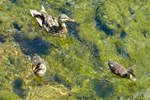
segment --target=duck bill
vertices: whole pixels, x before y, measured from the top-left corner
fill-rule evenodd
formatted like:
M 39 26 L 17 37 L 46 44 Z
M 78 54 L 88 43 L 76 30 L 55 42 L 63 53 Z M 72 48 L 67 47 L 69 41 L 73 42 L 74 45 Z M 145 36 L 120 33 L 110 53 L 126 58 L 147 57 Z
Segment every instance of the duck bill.
M 136 81 L 136 77 L 132 72 L 130 75 L 130 79 L 133 79 L 131 80 Z
M 68 21 L 73 22 L 76 20 L 69 18 L 68 17 Z

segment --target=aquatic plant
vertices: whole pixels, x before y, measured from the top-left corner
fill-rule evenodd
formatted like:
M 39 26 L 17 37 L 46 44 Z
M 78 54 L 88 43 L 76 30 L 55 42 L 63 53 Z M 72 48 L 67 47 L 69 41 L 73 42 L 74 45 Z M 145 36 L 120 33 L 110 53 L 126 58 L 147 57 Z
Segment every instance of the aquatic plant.
M 1 80 L 0 85 L 0 99 L 7 99 L 7 92 L 11 92 L 10 97 L 18 98 L 28 100 L 44 100 L 48 99 L 59 100 L 121 100 L 146 100 L 150 99 L 149 94 L 149 84 L 150 86 L 149 69 L 150 64 L 149 62 L 150 38 L 149 40 L 150 34 L 149 12 L 150 1 L 146 0 L 123 0 L 125 1 L 117 0 L 65 0 L 1 0 L 0 3 L 0 64 L 0 76 Z M 29 12 L 30 9 L 35 9 L 40 10 L 41 4 L 47 9 L 47 12 L 53 16 L 58 16 L 59 14 L 64 13 L 75 19 L 76 23 L 69 23 L 69 31 L 67 35 L 63 37 L 57 37 L 51 36 L 39 27 L 34 18 L 32 18 Z M 122 79 L 114 75 L 109 71 L 107 63 L 109 59 L 118 62 L 126 68 L 134 67 L 137 78 L 136 83 L 128 79 Z M 43 78 L 44 82 L 37 82 L 36 78 L 31 68 L 31 59 L 34 53 L 39 54 L 46 64 L 47 68 L 47 72 Z

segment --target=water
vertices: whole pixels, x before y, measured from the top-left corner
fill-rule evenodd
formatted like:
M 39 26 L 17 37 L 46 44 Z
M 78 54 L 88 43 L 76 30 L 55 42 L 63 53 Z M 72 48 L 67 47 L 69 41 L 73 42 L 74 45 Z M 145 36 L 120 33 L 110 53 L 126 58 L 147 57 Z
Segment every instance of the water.
M 92 1 L 94 0 L 1 0 L 0 3 L 0 66 L 0 99 L 5 100 L 21 100 L 19 99 L 28 100 L 150 100 L 150 87 L 149 89 L 150 82 L 150 75 L 149 64 L 150 57 L 149 53 L 150 49 L 150 31 L 149 27 L 150 13 L 149 9 L 150 1 L 146 0 L 126 0 L 122 1 L 98 0 Z M 48 13 L 57 17 L 59 14 L 64 13 L 75 20 L 75 23 L 67 23 L 68 33 L 65 37 L 55 37 L 50 35 L 40 28 L 35 20 L 30 16 L 29 10 L 32 9 L 41 10 L 41 5 L 43 5 Z M 109 59 L 116 61 L 127 68 L 131 67 L 135 69 L 136 81 L 121 78 L 111 73 L 108 67 L 107 63 Z M 47 71 L 45 76 L 43 77 L 42 82 L 37 80 L 31 68 L 31 58 L 35 53 L 41 56 L 47 66 Z

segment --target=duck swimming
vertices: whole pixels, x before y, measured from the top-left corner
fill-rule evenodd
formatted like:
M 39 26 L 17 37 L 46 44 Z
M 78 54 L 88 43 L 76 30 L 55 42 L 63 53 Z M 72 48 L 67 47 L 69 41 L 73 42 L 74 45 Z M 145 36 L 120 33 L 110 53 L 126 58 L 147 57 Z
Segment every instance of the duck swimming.
M 109 60 L 108 63 L 109 67 L 112 72 L 113 73 L 123 78 L 129 78 L 135 80 L 136 80 L 136 75 L 135 77 L 134 70 L 131 68 L 130 68 L 127 70 L 121 65 L 119 63 L 115 62 L 113 62 Z M 134 78 L 133 79 L 133 77 L 134 77 Z
M 47 14 L 47 12 L 46 12 L 44 7 L 42 5 L 42 8 L 40 12 L 39 12 L 35 10 L 30 10 L 31 15 L 35 18 L 38 23 L 39 23 L 40 27 L 43 27 L 48 33 L 53 34 L 57 36 L 59 36 L 67 33 L 67 30 L 65 22 L 70 21 L 68 22 L 73 22 L 75 21 L 67 16 L 68 15 L 63 14 L 59 15 L 59 17 L 57 18 Z
M 32 60 L 32 69 L 36 76 L 37 76 L 41 77 L 45 75 L 46 71 L 46 66 L 44 62 L 40 56 L 36 55 L 35 54 Z

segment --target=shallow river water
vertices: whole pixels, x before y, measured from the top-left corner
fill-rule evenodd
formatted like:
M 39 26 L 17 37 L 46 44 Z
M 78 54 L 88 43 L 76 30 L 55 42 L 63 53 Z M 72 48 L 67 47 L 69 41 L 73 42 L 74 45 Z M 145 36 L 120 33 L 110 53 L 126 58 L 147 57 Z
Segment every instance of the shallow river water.
M 0 0 L 0 100 L 150 100 L 150 23 L 150 0 Z M 67 22 L 68 33 L 66 35 L 59 37 L 54 36 L 46 32 L 44 29 L 40 28 L 37 22 L 30 14 L 30 9 L 41 10 L 41 5 L 43 5 L 48 13 L 49 14 L 56 17 L 63 13 L 74 19 L 76 22 Z M 129 79 L 121 78 L 113 74 L 110 71 L 107 63 L 110 59 L 119 63 L 127 69 L 131 67 L 134 69 L 136 76 L 136 82 Z M 34 54 L 38 54 L 44 61 L 47 67 L 46 75 L 41 79 L 37 78 L 32 71 L 32 64 L 31 60 Z

